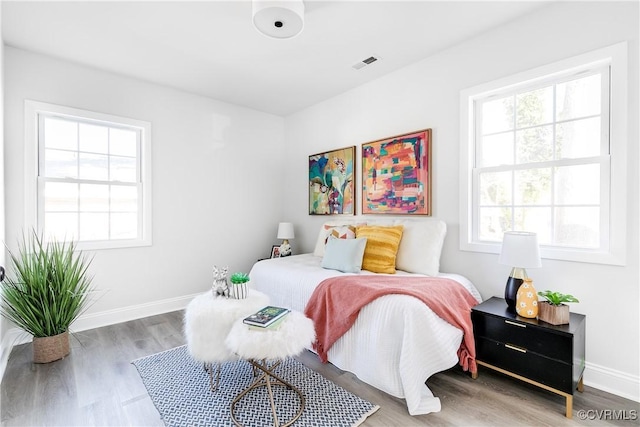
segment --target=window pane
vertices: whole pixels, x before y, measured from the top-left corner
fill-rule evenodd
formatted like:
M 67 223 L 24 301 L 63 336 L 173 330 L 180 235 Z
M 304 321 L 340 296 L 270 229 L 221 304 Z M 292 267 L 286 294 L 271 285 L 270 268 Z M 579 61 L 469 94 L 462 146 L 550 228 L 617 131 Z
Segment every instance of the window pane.
M 75 122 L 48 117 L 44 119 L 44 129 L 45 148 L 56 148 L 76 151 L 78 148 L 78 128 L 76 122 Z
M 575 158 L 581 158 L 601 155 L 601 120 L 599 116 L 595 118 L 585 119 L 558 124 L 556 130 L 556 155 L 558 159 Z
M 136 167 L 137 163 L 135 158 L 111 156 L 110 159 L 110 179 L 114 181 L 129 182 L 137 182 L 137 172 Z
M 110 128 L 110 154 L 135 157 L 137 156 L 137 132 L 129 130 Z
M 601 114 L 601 75 L 598 74 L 562 83 L 557 85 L 556 90 L 556 98 L 557 120 L 565 120 L 582 117 Z
M 482 134 L 484 135 L 513 129 L 513 96 L 482 103 Z
M 547 161 L 553 160 L 553 126 L 549 125 L 530 128 L 525 130 L 516 132 L 516 164 Z
M 78 214 L 74 212 L 72 213 L 45 213 L 44 226 L 44 237 L 63 241 L 68 240 L 77 240 Z
M 113 213 L 111 216 L 111 239 L 128 239 L 137 238 L 137 215 L 133 213 Z
M 138 200 L 137 196 L 139 188 L 131 186 L 115 186 L 115 185 L 111 187 L 111 209 L 113 213 L 114 211 L 121 212 L 137 212 Z
M 109 212 L 109 188 L 107 185 L 91 184 L 80 184 L 80 211 L 85 212 Z
M 479 239 L 485 241 L 501 241 L 505 231 L 512 229 L 511 209 L 507 207 L 498 208 L 490 207 L 483 207 L 479 209 Z
M 109 180 L 108 172 L 109 158 L 105 155 L 80 153 L 79 164 L 79 179 L 96 180 Z
M 79 150 L 82 151 L 96 153 L 108 154 L 108 127 L 102 126 L 80 123 L 79 126 L 80 141 Z
M 25 122 L 31 130 L 26 137 L 38 145 L 36 151 L 30 143 L 32 154 L 28 152 L 37 167 L 37 177 L 30 173 L 25 178 L 36 193 L 35 206 L 28 206 L 31 215 L 35 217 L 37 228 L 49 234 L 46 238 L 73 239 L 82 243 L 81 248 L 97 249 L 145 244 L 149 244 L 150 230 L 145 220 L 150 214 L 144 211 L 143 196 L 150 196 L 144 188 L 142 169 L 151 159 L 141 159 L 143 147 L 149 147 L 148 134 L 150 123 L 71 108 L 27 101 L 25 111 L 29 113 Z M 131 241 L 111 243 L 115 239 L 126 239 Z
M 513 132 L 508 132 L 482 137 L 482 149 L 481 158 L 479 167 L 487 167 L 501 165 L 513 164 L 514 158 L 513 152 L 514 150 Z
M 537 233 L 539 244 L 551 244 L 551 207 L 521 207 L 514 209 L 514 225 L 513 229 L 518 230 L 524 230 Z
M 531 169 L 514 171 L 515 193 L 514 191 L 515 205 L 550 205 L 552 200 L 551 193 L 551 168 L 541 168 L 537 169 Z
M 496 173 L 481 173 L 479 177 L 480 181 L 480 204 L 484 206 L 491 205 L 504 205 L 512 203 L 512 172 L 500 172 Z
M 80 213 L 79 219 L 80 227 L 80 240 L 86 241 L 87 240 L 107 240 L 109 237 L 109 213 Z
M 68 183 L 46 182 L 44 186 L 44 208 L 46 212 L 62 212 L 77 211 L 78 207 L 78 185 L 74 183 Z
M 558 205 L 595 204 L 600 204 L 600 164 L 591 164 L 589 165 L 583 165 L 562 167 L 556 168 L 555 189 L 555 203 Z
M 565 246 L 596 248 L 600 246 L 599 224 L 600 220 L 598 207 L 565 207 L 555 209 L 555 244 Z
M 78 156 L 77 152 L 64 151 L 58 150 L 46 149 L 44 154 L 45 158 L 44 165 L 44 176 L 54 178 L 78 178 Z
M 517 95 L 516 100 L 517 122 L 517 127 L 519 128 L 544 124 L 553 122 L 553 86 L 548 87 L 539 89 Z

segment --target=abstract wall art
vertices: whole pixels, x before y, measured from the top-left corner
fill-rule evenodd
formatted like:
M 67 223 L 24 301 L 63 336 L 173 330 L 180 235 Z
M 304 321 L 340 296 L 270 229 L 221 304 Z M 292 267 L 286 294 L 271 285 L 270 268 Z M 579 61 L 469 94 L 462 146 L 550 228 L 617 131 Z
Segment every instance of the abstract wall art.
M 355 188 L 354 181 L 355 173 L 354 169 L 355 163 L 355 146 L 352 146 L 309 156 L 309 215 L 355 214 Z
M 431 215 L 431 128 L 368 143 L 362 144 L 362 214 L 404 214 Z

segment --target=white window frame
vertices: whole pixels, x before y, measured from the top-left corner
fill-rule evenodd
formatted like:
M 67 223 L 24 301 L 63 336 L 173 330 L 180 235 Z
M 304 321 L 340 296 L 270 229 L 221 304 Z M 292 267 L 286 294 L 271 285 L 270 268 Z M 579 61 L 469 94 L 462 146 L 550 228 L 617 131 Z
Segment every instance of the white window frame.
M 628 74 L 627 55 L 628 48 L 626 41 L 615 45 L 593 51 L 561 61 L 463 90 L 460 96 L 460 122 L 461 148 L 460 171 L 460 250 L 488 253 L 500 253 L 501 242 L 488 242 L 475 239 L 477 224 L 474 217 L 474 211 L 477 207 L 475 196 L 478 190 L 473 188 L 474 183 L 475 151 L 475 129 L 474 106 L 475 100 L 524 86 L 531 86 L 548 79 L 582 71 L 586 68 L 610 67 L 610 105 L 609 126 L 610 162 L 601 169 L 602 174 L 609 174 L 609 187 L 602 193 L 603 197 L 609 196 L 608 225 L 601 231 L 608 240 L 600 250 L 595 250 L 542 245 L 540 249 L 542 258 L 561 260 L 616 265 L 626 265 L 627 193 L 627 141 L 628 137 L 627 116 L 628 105 L 627 98 Z
M 102 122 L 109 125 L 123 125 L 135 128 L 140 131 L 140 144 L 139 151 L 141 198 L 138 205 L 138 221 L 140 233 L 138 238 L 88 241 L 76 241 L 78 250 L 94 250 L 148 246 L 152 245 L 152 214 L 151 136 L 151 123 L 144 121 L 52 104 L 29 100 L 25 100 L 25 202 L 25 223 L 28 228 L 32 228 L 42 235 L 42 212 L 39 212 L 39 200 L 42 189 L 38 179 L 39 169 L 39 156 L 40 150 L 38 137 L 39 127 L 39 121 L 42 114 L 64 117 L 79 121 L 86 120 Z

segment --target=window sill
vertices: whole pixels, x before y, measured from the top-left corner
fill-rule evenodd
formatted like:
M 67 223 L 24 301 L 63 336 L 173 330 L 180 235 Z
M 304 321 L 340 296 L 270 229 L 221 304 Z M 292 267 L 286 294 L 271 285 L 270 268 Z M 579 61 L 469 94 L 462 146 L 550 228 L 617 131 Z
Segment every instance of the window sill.
M 613 252 L 604 252 L 595 250 L 558 248 L 540 246 L 540 252 L 541 258 L 563 261 L 567 261 L 597 264 L 602 264 L 618 266 L 626 266 L 626 260 L 624 251 Z M 471 252 L 490 253 L 499 254 L 501 250 L 501 242 L 460 242 L 460 250 Z

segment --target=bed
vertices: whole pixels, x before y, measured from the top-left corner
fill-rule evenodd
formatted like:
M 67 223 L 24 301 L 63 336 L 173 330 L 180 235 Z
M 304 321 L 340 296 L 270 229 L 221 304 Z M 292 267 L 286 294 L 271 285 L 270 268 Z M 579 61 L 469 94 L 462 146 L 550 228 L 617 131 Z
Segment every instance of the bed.
M 441 410 L 440 401 L 424 383 L 431 375 L 450 368 L 458 363 L 458 351 L 463 340 L 463 332 L 436 315 L 430 308 L 418 299 L 407 295 L 392 294 L 377 298 L 363 307 L 352 326 L 327 352 L 329 361 L 340 369 L 354 373 L 361 380 L 389 394 L 406 400 L 408 412 L 413 416 Z M 264 260 L 255 264 L 250 273 L 252 287 L 269 295 L 272 304 L 303 312 L 316 287 L 327 278 L 352 275 L 389 275 L 404 277 L 416 276 L 449 278 L 466 288 L 477 302 L 481 302 L 481 296 L 473 284 L 463 276 L 438 272 L 440 252 L 446 229 L 443 222 L 430 218 L 417 221 L 397 221 L 379 227 L 402 225 L 403 234 L 397 248 L 396 265 L 407 270 L 396 269 L 394 273 L 376 273 L 366 270 L 347 272 L 322 267 L 329 255 L 323 251 L 337 237 L 349 240 L 349 230 L 361 229 L 364 223 L 355 219 L 349 224 L 330 222 L 322 225 L 314 253 Z M 411 264 L 412 259 L 420 262 Z

